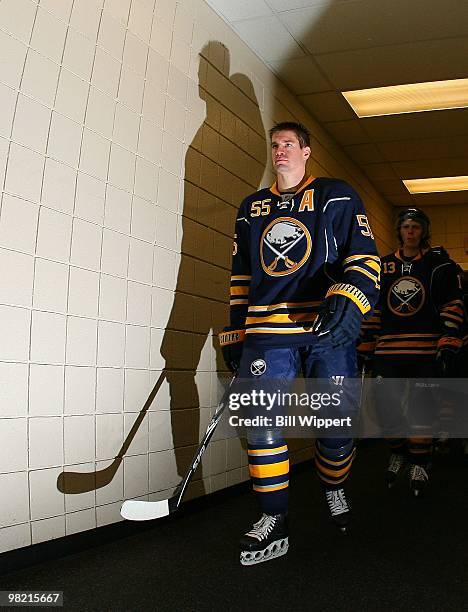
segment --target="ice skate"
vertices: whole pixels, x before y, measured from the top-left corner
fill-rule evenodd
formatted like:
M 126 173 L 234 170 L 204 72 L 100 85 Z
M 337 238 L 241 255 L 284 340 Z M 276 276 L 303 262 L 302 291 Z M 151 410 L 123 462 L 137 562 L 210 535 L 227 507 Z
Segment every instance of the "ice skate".
M 325 493 L 328 506 L 332 520 L 339 528 L 344 533 L 346 533 L 349 521 L 351 509 L 346 499 L 344 488 L 339 489 L 325 489 Z
M 403 472 L 407 465 L 406 457 L 402 454 L 392 453 L 390 456 L 389 463 L 386 472 L 385 477 L 388 488 L 391 488 L 395 483 L 399 475 Z
M 421 495 L 427 485 L 429 478 L 428 472 L 425 467 L 419 465 L 413 464 L 410 469 L 410 486 L 415 496 Z
M 264 513 L 259 521 L 253 525 L 252 529 L 241 538 L 240 545 L 241 548 L 240 561 L 242 565 L 252 565 L 271 560 L 287 553 L 289 545 L 288 534 L 287 518 L 285 514 L 269 515 Z

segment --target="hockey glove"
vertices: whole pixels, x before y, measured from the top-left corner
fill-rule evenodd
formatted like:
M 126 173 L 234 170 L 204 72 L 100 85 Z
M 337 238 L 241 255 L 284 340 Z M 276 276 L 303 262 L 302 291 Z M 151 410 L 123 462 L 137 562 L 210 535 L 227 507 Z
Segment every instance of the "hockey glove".
M 230 326 L 227 326 L 219 335 L 219 340 L 224 360 L 227 368 L 232 372 L 236 372 L 239 368 L 243 347 L 243 342 L 245 334 L 245 330 L 241 329 L 234 329 Z
M 454 370 L 458 352 L 462 343 L 459 338 L 448 336 L 442 336 L 438 342 L 436 359 L 442 375 L 446 377 L 451 375 Z
M 359 335 L 362 320 L 363 316 L 360 310 L 350 298 L 340 294 L 332 294 L 326 298 L 313 325 L 313 331 L 318 336 L 318 341 L 316 347 L 317 352 L 323 352 L 327 350 L 338 348 L 355 342 Z

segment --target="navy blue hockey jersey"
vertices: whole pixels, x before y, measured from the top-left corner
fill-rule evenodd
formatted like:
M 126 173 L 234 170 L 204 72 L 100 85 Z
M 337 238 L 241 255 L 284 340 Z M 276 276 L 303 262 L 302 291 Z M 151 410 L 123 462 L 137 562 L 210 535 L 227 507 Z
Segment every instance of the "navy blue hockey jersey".
M 260 343 L 278 346 L 285 345 L 306 345 L 312 341 L 312 325 L 322 302 L 326 296 L 335 293 L 345 295 L 357 305 L 363 314 L 369 313 L 378 299 L 380 262 L 362 201 L 352 187 L 341 179 L 307 178 L 289 200 L 284 201 L 275 184 L 248 196 L 240 206 L 236 222 L 232 267 L 230 309 L 232 330 L 244 330 L 248 337 Z
M 359 348 L 359 352 L 391 357 L 419 358 L 425 355 L 434 355 L 445 342 L 457 346 L 462 342 L 457 338 L 464 319 L 462 293 L 457 266 L 446 254 L 441 254 L 434 250 L 429 250 L 410 260 L 405 260 L 399 250 L 382 258 L 382 285 L 379 303 L 372 317 L 363 323 L 362 330 L 363 341 Z

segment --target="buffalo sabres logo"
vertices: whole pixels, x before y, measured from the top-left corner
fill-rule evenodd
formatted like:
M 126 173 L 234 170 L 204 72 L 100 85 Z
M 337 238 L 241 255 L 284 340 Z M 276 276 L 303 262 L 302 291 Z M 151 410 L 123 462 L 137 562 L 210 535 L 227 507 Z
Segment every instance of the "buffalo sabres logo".
M 419 280 L 410 276 L 406 276 L 395 281 L 391 287 L 388 295 L 387 304 L 392 313 L 403 317 L 415 315 L 421 308 L 425 299 L 425 291 L 423 286 Z
M 312 245 L 310 234 L 306 226 L 294 218 L 288 217 L 280 217 L 273 220 L 265 229 L 262 235 L 260 246 L 260 253 L 262 266 L 264 271 L 271 276 L 281 276 L 293 273 L 299 269 L 307 260 L 310 254 Z
M 250 367 L 251 373 L 255 376 L 259 376 L 265 373 L 267 366 L 266 362 L 262 359 L 257 359 L 252 362 Z

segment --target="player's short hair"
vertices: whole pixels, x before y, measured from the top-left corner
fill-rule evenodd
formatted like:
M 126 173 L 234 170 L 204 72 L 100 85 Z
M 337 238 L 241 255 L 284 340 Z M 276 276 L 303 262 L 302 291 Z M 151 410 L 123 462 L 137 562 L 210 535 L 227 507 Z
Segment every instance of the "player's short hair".
M 310 133 L 306 126 L 300 123 L 296 122 L 290 122 L 286 121 L 275 124 L 269 131 L 270 141 L 274 134 L 278 132 L 287 130 L 295 133 L 298 139 L 301 148 L 310 147 Z

